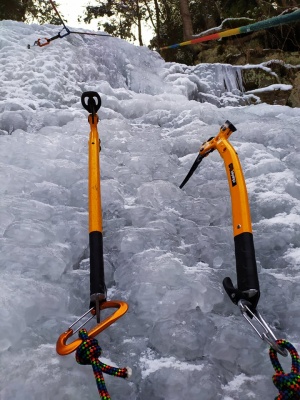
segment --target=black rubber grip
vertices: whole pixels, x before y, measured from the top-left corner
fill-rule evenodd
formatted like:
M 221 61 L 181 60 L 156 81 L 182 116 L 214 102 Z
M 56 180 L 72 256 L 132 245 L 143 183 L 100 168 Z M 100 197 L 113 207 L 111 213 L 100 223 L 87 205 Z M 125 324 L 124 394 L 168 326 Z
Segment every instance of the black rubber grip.
M 104 271 L 103 245 L 103 239 L 102 232 L 94 231 L 89 234 L 90 254 L 90 292 L 91 296 L 94 294 L 101 294 L 106 295 L 106 291 Z
M 259 291 L 259 283 L 257 269 L 254 246 L 253 237 L 252 233 L 244 232 L 234 237 L 235 249 L 236 262 L 237 280 L 237 286 L 238 290 L 244 292 L 253 289 Z

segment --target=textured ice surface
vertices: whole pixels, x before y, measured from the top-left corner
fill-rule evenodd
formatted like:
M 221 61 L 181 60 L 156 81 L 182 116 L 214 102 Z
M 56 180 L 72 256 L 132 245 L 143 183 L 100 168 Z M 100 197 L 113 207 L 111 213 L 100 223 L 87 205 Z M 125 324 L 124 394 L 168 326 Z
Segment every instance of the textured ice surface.
M 261 288 L 260 311 L 279 337 L 289 338 L 299 348 L 300 315 L 298 294 L 300 257 L 299 109 L 266 105 L 246 106 L 248 99 L 242 92 L 239 68 L 221 64 L 190 67 L 163 61 L 158 54 L 114 38 L 68 36 L 42 48 L 26 48 L 40 37 L 52 37 L 59 28 L 0 21 L 0 282 L 0 398 L 7 400 L 64 400 L 95 399 L 98 395 L 91 368 L 77 365 L 73 356 L 61 357 L 55 353 L 57 337 L 88 308 L 89 300 L 88 219 L 87 208 L 87 142 L 89 131 L 86 112 L 79 103 L 82 91 L 97 90 L 102 98 L 99 128 L 102 143 L 101 162 L 105 265 L 109 299 L 123 299 L 129 302 L 129 313 L 99 336 L 104 361 L 134 369 L 130 382 L 106 376 L 109 392 L 114 400 L 175 400 L 184 398 L 203 400 L 274 399 L 276 392 L 271 380 L 273 372 L 266 347 L 250 328 L 224 293 L 221 281 L 230 275 L 235 283 L 235 264 L 231 222 L 231 208 L 226 175 L 220 157 L 214 153 L 204 160 L 183 191 L 179 186 L 196 157 L 200 144 L 218 132 L 221 124 L 228 118 L 237 128 L 231 139 L 239 154 L 248 187 Z

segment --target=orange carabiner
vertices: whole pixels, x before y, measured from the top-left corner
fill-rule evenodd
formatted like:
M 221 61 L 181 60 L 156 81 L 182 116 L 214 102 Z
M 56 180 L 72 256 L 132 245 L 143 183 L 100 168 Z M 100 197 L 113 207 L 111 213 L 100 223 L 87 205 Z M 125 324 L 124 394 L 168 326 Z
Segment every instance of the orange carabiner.
M 39 47 L 43 47 L 50 44 L 50 40 L 46 38 L 41 38 L 43 39 L 38 39 L 36 42 L 36 43 Z
M 122 301 L 118 301 L 106 301 L 100 304 L 100 311 L 109 308 L 116 308 L 117 310 L 110 316 L 106 318 L 94 327 L 88 332 L 88 336 L 92 338 L 96 336 L 112 324 L 126 313 L 128 309 L 128 304 Z M 59 355 L 67 355 L 71 353 L 77 349 L 82 342 L 82 339 L 77 339 L 67 345 L 66 341 L 73 335 L 73 330 L 70 326 L 67 331 L 63 332 L 59 337 L 56 344 L 56 350 Z

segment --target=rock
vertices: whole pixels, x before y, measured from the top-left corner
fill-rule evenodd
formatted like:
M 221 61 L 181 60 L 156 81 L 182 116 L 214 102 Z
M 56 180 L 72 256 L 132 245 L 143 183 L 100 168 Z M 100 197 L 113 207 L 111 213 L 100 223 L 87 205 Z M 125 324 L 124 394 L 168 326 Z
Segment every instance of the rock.
M 218 43 L 198 46 L 199 52 L 195 64 L 202 63 L 227 63 L 233 65 L 239 65 L 242 69 L 243 83 L 245 92 L 249 92 L 262 88 L 266 88 L 263 92 L 254 94 L 260 98 L 260 101 L 270 104 L 274 104 L 287 105 L 291 107 L 300 107 L 300 51 L 289 52 L 278 49 L 263 49 L 259 41 L 259 37 L 252 36 L 253 39 L 249 43 L 240 39 L 232 40 L 225 43 Z M 273 85 L 284 85 L 282 86 L 277 86 L 275 90 Z M 290 85 L 289 90 L 285 85 Z M 267 88 L 272 86 L 269 91 Z
M 283 60 L 276 59 L 272 59 L 257 65 L 243 66 L 242 71 L 243 81 L 245 92 L 250 93 L 256 90 L 266 88 L 263 92 L 257 92 L 254 94 L 258 95 L 262 102 L 265 102 L 269 104 L 274 104 L 287 105 L 293 107 L 300 107 L 300 65 L 293 65 L 285 63 Z
M 245 93 L 248 94 L 253 94 L 258 97 L 259 97 L 260 101 L 268 104 L 277 105 L 287 105 L 290 96 L 293 88 L 291 85 L 284 85 L 278 84 L 276 85 L 272 85 L 265 88 L 252 90 L 249 91 Z
M 300 71 L 299 71 L 295 74 L 295 78 L 293 81 L 293 88 L 292 90 L 289 98 L 287 104 L 288 105 L 292 107 L 300 107 Z

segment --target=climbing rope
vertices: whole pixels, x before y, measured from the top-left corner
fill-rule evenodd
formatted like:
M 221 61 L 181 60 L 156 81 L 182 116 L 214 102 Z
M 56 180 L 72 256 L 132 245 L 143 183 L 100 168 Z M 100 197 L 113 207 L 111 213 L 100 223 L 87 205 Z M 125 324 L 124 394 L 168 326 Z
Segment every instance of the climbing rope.
M 111 399 L 106 387 L 104 378 L 102 373 L 104 373 L 118 377 L 126 378 L 129 377 L 130 373 L 127 368 L 116 368 L 103 363 L 99 360 L 102 350 L 98 343 L 97 339 L 93 338 L 89 338 L 86 328 L 79 331 L 79 338 L 83 340 L 82 344 L 77 348 L 76 353 L 76 360 L 78 364 L 85 365 L 92 365 L 93 370 L 98 390 L 100 396 L 102 400 L 107 400 Z
M 270 346 L 269 354 L 271 362 L 275 371 L 275 373 L 272 378 L 274 384 L 279 391 L 279 395 L 274 400 L 300 400 L 300 361 L 299 356 L 296 350 L 292 344 L 286 340 L 277 340 L 276 343 L 281 347 L 287 349 L 291 356 L 292 360 L 292 367 L 290 373 L 285 373 L 278 359 L 277 352 Z
M 162 50 L 176 48 L 188 45 L 191 45 L 212 40 L 216 40 L 225 37 L 257 31 L 266 29 L 284 24 L 295 22 L 300 20 L 300 9 L 298 9 L 291 13 L 287 14 L 283 14 L 263 21 L 259 21 L 255 23 L 248 25 L 219 32 L 218 32 L 200 37 L 187 41 L 167 46 L 160 48 Z

